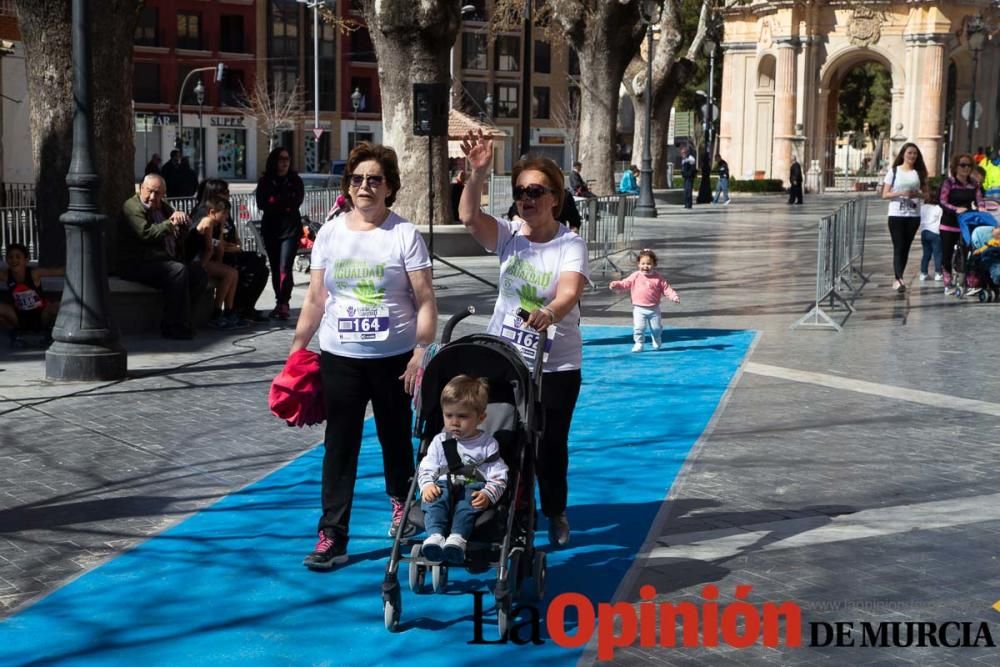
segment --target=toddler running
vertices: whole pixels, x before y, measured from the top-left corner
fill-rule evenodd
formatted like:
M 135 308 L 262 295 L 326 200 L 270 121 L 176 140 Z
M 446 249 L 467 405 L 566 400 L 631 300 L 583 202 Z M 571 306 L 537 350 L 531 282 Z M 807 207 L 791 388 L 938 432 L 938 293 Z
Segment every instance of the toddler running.
M 656 271 L 657 261 L 656 253 L 649 249 L 642 249 L 638 255 L 638 270 L 621 281 L 612 281 L 609 286 L 612 290 L 630 290 L 633 307 L 634 345 L 631 352 L 643 352 L 645 331 L 648 325 L 651 331 L 653 349 L 658 350 L 661 346 L 662 323 L 660 309 L 660 299 L 665 296 L 675 303 L 679 303 L 679 296 L 666 280 Z
M 506 488 L 508 467 L 500 457 L 498 444 L 493 437 L 478 428 L 485 418 L 488 401 L 488 385 L 485 379 L 459 375 L 446 384 L 440 397 L 445 430 L 434 437 L 419 467 L 418 478 L 425 516 L 425 528 L 429 537 L 423 543 L 422 554 L 428 561 L 460 564 L 464 561 L 466 545 L 479 514 L 499 501 Z

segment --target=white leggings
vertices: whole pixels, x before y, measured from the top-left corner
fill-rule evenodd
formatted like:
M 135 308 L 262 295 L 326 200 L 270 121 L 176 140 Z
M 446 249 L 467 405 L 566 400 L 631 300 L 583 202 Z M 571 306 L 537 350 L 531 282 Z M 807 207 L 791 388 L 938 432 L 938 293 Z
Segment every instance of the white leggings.
M 652 333 L 652 339 L 655 344 L 659 345 L 661 341 L 662 326 L 661 313 L 659 307 L 650 308 L 638 306 L 633 306 L 633 336 L 636 343 L 643 343 L 644 339 L 645 331 L 648 326 Z

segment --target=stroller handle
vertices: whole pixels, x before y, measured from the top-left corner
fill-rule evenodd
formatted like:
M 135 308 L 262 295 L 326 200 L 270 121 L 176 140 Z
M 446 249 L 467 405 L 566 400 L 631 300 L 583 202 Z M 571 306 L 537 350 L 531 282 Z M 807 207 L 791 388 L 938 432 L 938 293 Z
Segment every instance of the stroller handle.
M 475 314 L 476 311 L 474 306 L 470 305 L 463 311 L 458 312 L 451 316 L 445 325 L 442 335 L 441 341 L 442 345 L 450 343 L 453 329 L 460 321 L 471 315 Z

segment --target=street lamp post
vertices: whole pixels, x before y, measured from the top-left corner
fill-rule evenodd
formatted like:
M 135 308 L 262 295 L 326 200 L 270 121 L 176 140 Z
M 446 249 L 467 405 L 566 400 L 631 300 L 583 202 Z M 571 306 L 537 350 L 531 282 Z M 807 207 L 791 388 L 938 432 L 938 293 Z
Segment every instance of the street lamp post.
M 217 66 L 197 68 L 190 70 L 182 82 L 178 95 L 177 109 L 178 121 L 178 131 L 175 144 L 177 149 L 183 158 L 183 113 L 182 104 L 184 91 L 191 76 L 199 72 L 212 71 L 216 71 L 216 82 L 221 81 L 221 77 L 224 67 L 220 62 Z
M 642 23 L 646 26 L 647 38 L 647 59 L 645 95 L 646 106 L 643 151 L 640 172 L 640 188 L 639 199 L 634 213 L 636 217 L 655 218 L 658 214 L 653 196 L 652 181 L 651 130 L 653 99 L 652 64 L 653 56 L 653 25 L 658 22 L 659 3 L 655 0 L 643 0 L 640 7 Z
M 696 203 L 703 204 L 712 202 L 712 194 L 710 177 L 712 160 L 712 151 L 714 146 L 713 137 L 713 120 L 714 102 L 713 98 L 714 66 L 715 53 L 717 45 L 714 40 L 707 38 L 703 44 L 703 49 L 710 62 L 710 70 L 708 84 L 708 89 L 704 117 L 704 145 L 702 169 L 702 178 Z
M 354 140 L 352 144 L 352 148 L 357 145 L 357 116 L 361 101 L 362 96 L 358 88 L 355 88 L 355 90 L 350 96 L 354 117 L 354 128 L 353 132 Z
M 198 141 L 199 147 L 198 174 L 199 183 L 205 179 L 205 170 L 204 166 L 205 158 L 205 141 L 203 121 L 203 106 L 205 95 L 205 89 L 200 78 L 196 84 L 194 90 L 199 107 L 199 137 Z
M 531 99 L 531 69 L 532 39 L 532 0 L 524 0 L 523 50 L 522 75 L 522 86 L 520 142 L 520 155 L 527 155 L 530 151 Z
M 313 29 L 314 73 L 314 140 L 317 144 L 314 158 L 315 162 L 313 171 L 318 171 L 318 165 L 320 164 L 319 153 L 320 126 L 319 117 L 319 55 L 318 51 L 319 39 L 319 24 L 318 15 L 319 7 L 325 3 L 325 0 L 317 0 L 310 2 L 310 0 L 296 0 L 300 3 L 313 10 Z
M 969 18 L 966 28 L 968 43 L 968 47 L 972 53 L 973 63 L 971 94 L 971 101 L 968 120 L 968 152 L 973 153 L 973 133 L 977 120 L 977 85 L 979 54 L 982 49 L 986 35 L 982 19 L 978 14 Z
M 110 317 L 104 230 L 109 217 L 99 212 L 97 201 L 98 177 L 91 158 L 91 108 L 88 0 L 72 0 L 72 44 L 75 109 L 73 124 L 73 143 L 71 165 L 66 179 L 69 190 L 69 209 L 59 217 L 66 231 L 66 261 L 63 298 L 53 331 L 53 342 L 46 352 L 45 367 L 47 379 L 74 381 L 116 380 L 125 378 L 127 367 L 127 353 L 119 342 L 118 332 Z

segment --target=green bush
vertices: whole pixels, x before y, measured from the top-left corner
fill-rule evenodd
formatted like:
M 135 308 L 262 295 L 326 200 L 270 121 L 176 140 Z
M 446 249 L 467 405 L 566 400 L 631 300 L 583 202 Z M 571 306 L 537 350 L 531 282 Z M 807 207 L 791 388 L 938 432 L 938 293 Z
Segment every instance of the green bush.
M 735 192 L 762 193 L 763 192 L 783 192 L 785 189 L 782 180 L 778 179 L 744 180 L 737 180 L 730 178 L 730 191 Z

